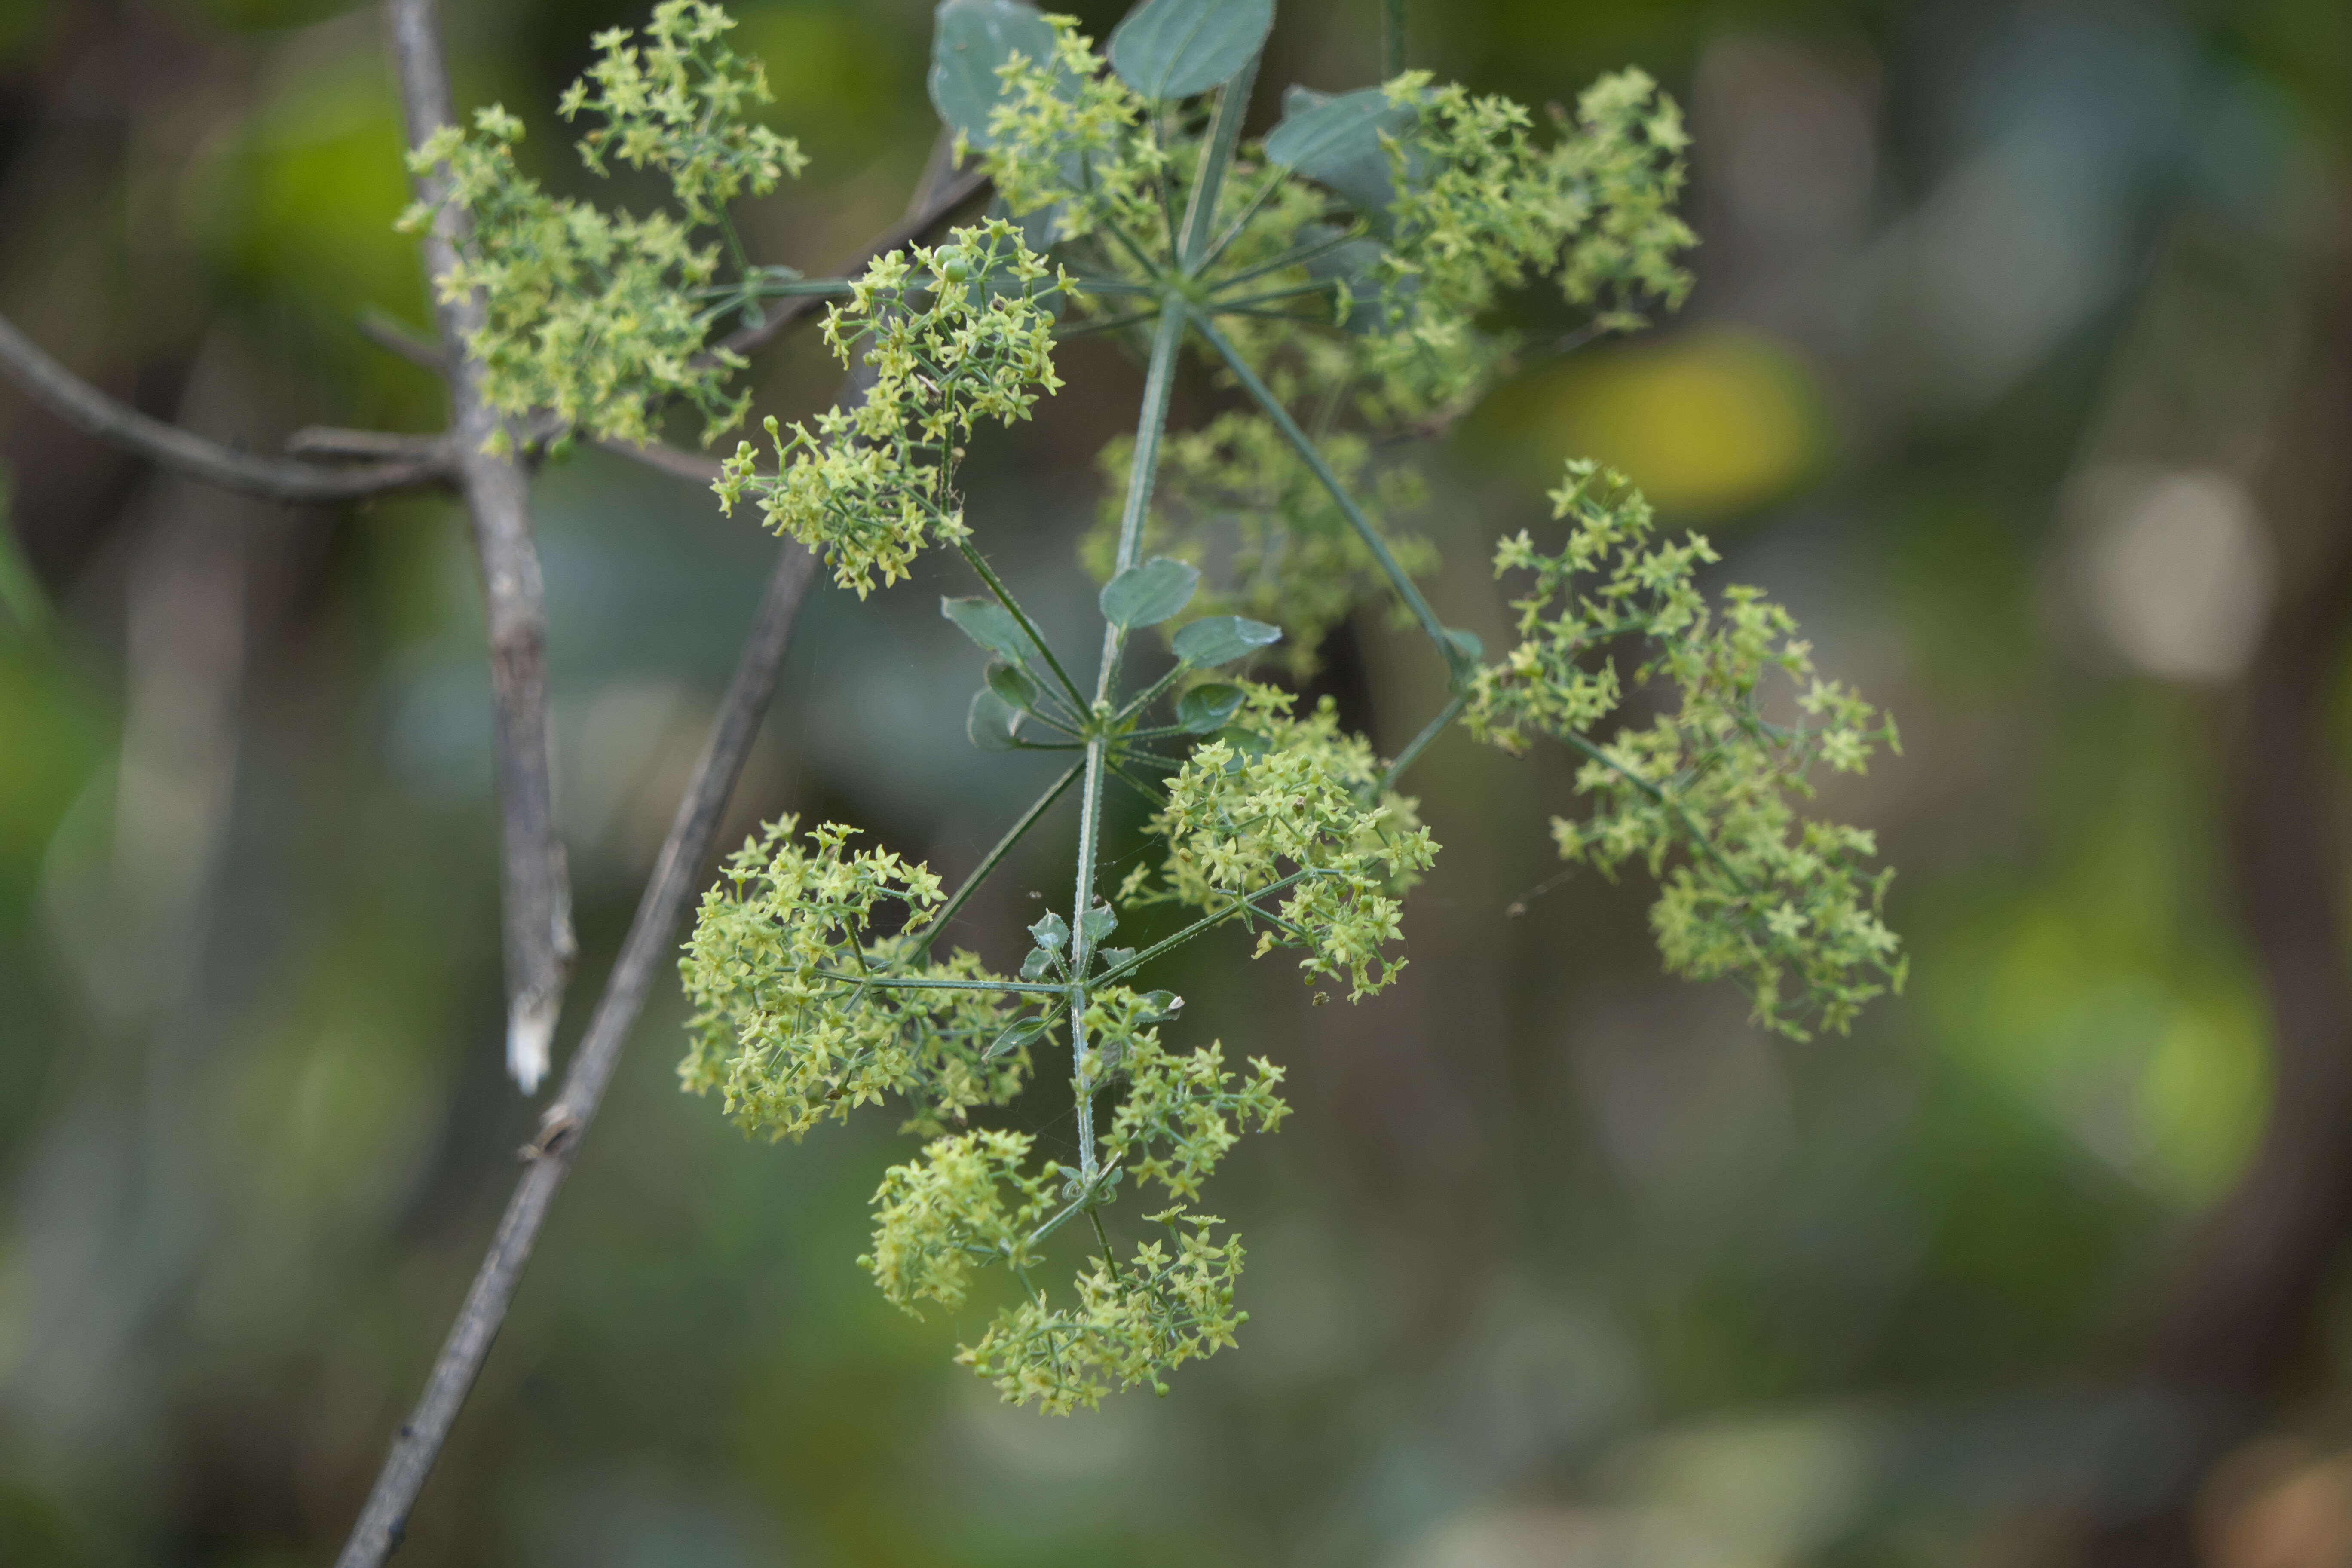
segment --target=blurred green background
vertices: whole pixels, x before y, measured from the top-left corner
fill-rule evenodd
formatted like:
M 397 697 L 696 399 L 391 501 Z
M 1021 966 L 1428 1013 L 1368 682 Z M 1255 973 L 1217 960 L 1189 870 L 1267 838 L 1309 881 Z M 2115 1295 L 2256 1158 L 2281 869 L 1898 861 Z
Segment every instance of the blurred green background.
M 1572 808 L 1568 763 L 1442 742 L 1414 781 L 1445 853 L 1406 911 L 1411 971 L 1377 1002 L 1314 1009 L 1285 964 L 1195 946 L 1167 982 L 1193 999 L 1177 1037 L 1276 1057 L 1298 1114 L 1239 1152 L 1209 1197 L 1249 1241 L 1242 1348 L 1067 1422 L 1008 1408 L 949 1360 L 956 1325 L 899 1315 L 855 1266 L 879 1172 L 907 1152 L 886 1113 L 771 1148 L 675 1090 L 679 1003 L 659 990 L 399 1561 L 446 1564 L 1375 1564 L 1384 1568 L 1727 1568 L 2035 1562 L 2168 1498 L 2201 1560 L 2239 1568 L 2352 1563 L 2352 1305 L 2336 1268 L 2346 1215 L 2284 1230 L 2287 1319 L 2219 1309 L 2213 1333 L 2265 1363 L 2223 1438 L 2206 1443 L 2163 1349 L 2207 1220 L 2260 1242 L 2249 1164 L 2304 1110 L 2284 1163 L 2352 1142 L 2352 1112 L 2280 1064 L 2351 1058 L 2334 825 L 2351 733 L 2338 576 L 2352 515 L 2352 283 L 2344 240 L 2352 11 L 2339 1 L 1418 0 L 1412 63 L 1538 104 L 1638 63 L 1689 108 L 1698 289 L 1678 320 L 1511 380 L 1432 460 L 1440 613 L 1497 638 L 1507 614 L 1484 564 L 1494 536 L 1537 522 L 1562 456 L 1612 461 L 1803 619 L 1824 668 L 1894 710 L 1907 748 L 1824 805 L 1882 830 L 1914 984 L 1844 1038 L 1791 1047 L 1750 1030 L 1736 994 L 1661 978 L 1638 887 L 1557 874 L 1545 821 Z M 0 560 L 0 1563 L 289 1565 L 329 1560 L 457 1303 L 534 1120 L 505 1079 L 481 616 L 460 514 L 438 499 L 320 514 L 228 499 L 133 464 L 0 388 L 9 543 Z M 153 413 L 258 451 L 306 423 L 436 429 L 439 389 L 354 331 L 363 310 L 425 320 L 378 15 L 326 0 L 0 0 L 0 310 L 90 379 Z M 690 488 L 589 451 L 540 479 L 562 788 L 584 952 L 568 1041 L 622 932 L 776 546 Z M 973 658 L 933 605 L 958 579 L 937 564 L 887 595 L 813 595 L 727 837 L 788 809 L 847 819 L 956 876 L 1036 786 L 961 735 Z M 738 0 L 811 172 L 748 219 L 761 257 L 826 270 L 897 217 L 933 138 L 919 0 Z M 1098 344 L 1068 354 L 1069 393 L 973 463 L 971 515 L 1009 573 L 1073 626 L 1090 593 L 1073 548 L 1099 500 L 1092 453 L 1132 416 L 1135 367 Z M 459 102 L 507 101 L 547 179 L 578 184 L 552 105 L 617 0 L 480 0 L 448 18 Z M 1439 700 L 1419 649 L 1372 612 L 1338 640 L 1322 686 L 1391 751 Z M 1378 72 L 1377 3 L 1290 0 L 1260 79 L 1259 126 L 1286 82 L 1343 89 Z M 1066 885 L 1055 831 L 965 921 L 983 953 L 1016 952 L 1026 888 Z M 805 334 L 759 365 L 762 406 L 793 415 L 828 395 L 835 372 Z M 1530 300 L 1515 324 L 1539 340 L 1568 326 Z M 1204 378 L 1182 388 L 1180 420 L 1219 405 Z M 1071 6 L 1106 34 L 1117 2 Z

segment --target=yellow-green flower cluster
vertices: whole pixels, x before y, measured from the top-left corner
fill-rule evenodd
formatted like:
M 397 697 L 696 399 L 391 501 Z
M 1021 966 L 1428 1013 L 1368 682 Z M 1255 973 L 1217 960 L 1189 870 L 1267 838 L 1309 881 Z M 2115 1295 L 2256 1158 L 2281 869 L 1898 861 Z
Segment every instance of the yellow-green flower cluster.
M 1528 110 L 1500 96 L 1474 96 L 1456 84 L 1431 87 L 1426 72 L 1407 73 L 1385 88 L 1391 100 L 1414 111 L 1409 126 L 1388 149 L 1398 190 L 1389 243 L 1389 305 L 1423 334 L 1468 321 L 1492 303 L 1496 292 L 1536 276 L 1553 277 L 1572 304 L 1593 305 L 1608 294 L 1622 302 L 1604 318 L 1612 328 L 1641 325 L 1640 301 L 1678 305 L 1690 283 L 1677 258 L 1696 239 L 1672 209 L 1685 177 L 1681 153 L 1688 142 L 1677 107 L 1639 69 L 1602 78 L 1580 96 L 1576 125 L 1546 149 L 1532 142 Z
M 964 1120 L 968 1108 L 1005 1103 L 1019 1090 L 1028 1062 L 1027 1047 L 992 1054 L 1017 1011 L 976 959 L 960 952 L 942 963 L 918 958 L 898 934 L 877 931 L 877 912 L 891 905 L 910 922 L 942 900 L 938 880 L 925 868 L 882 850 L 850 851 L 852 829 L 830 823 L 795 838 L 796 818 L 785 817 L 730 858 L 720 885 L 707 892 L 679 969 L 692 1015 L 689 1052 L 678 1069 L 685 1087 L 699 1094 L 720 1089 L 728 1113 L 742 1126 L 778 1137 L 797 1137 L 821 1120 L 896 1093 L 913 1102 L 909 1127 L 929 1132 Z M 946 982 L 935 986 L 891 985 L 887 981 Z
M 1050 1172 L 1025 1175 L 1021 1170 L 1033 1144 L 1029 1134 L 1009 1131 L 976 1131 L 934 1139 L 919 1160 L 889 1169 L 875 1198 L 877 1226 L 870 1251 L 857 1261 L 871 1272 L 887 1298 L 919 1317 L 918 1300 L 932 1300 L 952 1311 L 962 1307 L 974 1267 L 998 1262 L 1021 1271 L 1038 1259 L 1034 1232 L 1053 1206 L 1054 1176 Z
M 1190 608 L 1207 614 L 1234 613 L 1281 626 L 1286 635 L 1279 649 L 1294 679 L 1308 679 L 1319 667 L 1318 651 L 1324 637 L 1360 605 L 1378 601 L 1389 591 L 1378 563 L 1324 487 L 1270 420 L 1252 413 L 1233 410 L 1197 430 L 1171 433 L 1164 439 L 1152 512 L 1146 521 L 1143 552 L 1173 554 L 1202 568 L 1202 591 Z M 1374 468 L 1370 441 L 1344 432 L 1325 441 L 1322 454 L 1411 575 L 1433 570 L 1438 552 L 1424 538 L 1391 528 L 1386 520 L 1420 505 L 1424 489 L 1414 471 L 1398 465 Z M 1120 504 L 1114 496 L 1081 547 L 1086 565 L 1107 581 L 1116 552 Z M 1122 480 L 1131 461 L 1132 440 L 1122 437 L 1106 448 L 1099 462 L 1106 476 Z
M 1154 1030 L 1129 1040 L 1123 1065 L 1130 1084 L 1103 1142 L 1106 1160 L 1122 1164 L 1139 1182 L 1157 1181 L 1174 1199 L 1198 1201 L 1201 1184 L 1234 1145 L 1253 1118 L 1261 1132 L 1275 1131 L 1290 1108 L 1275 1091 L 1286 1075 L 1265 1057 L 1249 1058 L 1250 1075 L 1242 1080 L 1225 1068 L 1220 1041 L 1181 1058 L 1163 1050 Z
M 956 1311 L 967 1301 L 975 1268 L 1001 1263 L 1018 1279 L 1025 1300 L 999 1312 L 978 1342 L 960 1348 L 959 1359 L 992 1382 L 1008 1399 L 1056 1414 L 1095 1405 L 1106 1393 L 1147 1382 L 1164 1392 L 1164 1373 L 1228 1344 L 1244 1316 L 1233 1309 L 1244 1253 L 1236 1239 L 1212 1242 L 1205 1228 L 1222 1221 L 1197 1215 L 1180 1232 L 1181 1207 L 1149 1218 L 1167 1227 L 1169 1240 L 1140 1245 L 1124 1263 L 1111 1261 L 1108 1243 L 1076 1279 L 1076 1306 L 1056 1309 L 1031 1278 L 1047 1237 L 1087 1207 L 1111 1202 L 1123 1177 L 1154 1181 L 1188 1202 L 1250 1123 L 1272 1131 L 1289 1110 L 1276 1092 L 1283 1071 L 1261 1058 L 1238 1084 L 1215 1044 L 1182 1058 L 1167 1053 L 1158 1040 L 1164 1000 L 1113 985 L 1090 994 L 1087 1019 L 1097 1083 L 1123 1076 L 1129 1088 L 1102 1144 L 1103 1164 L 1092 1184 L 1073 1169 L 1025 1171 L 1034 1140 L 1019 1131 L 973 1131 L 935 1138 L 916 1160 L 889 1170 L 875 1196 L 876 1228 L 869 1251 L 860 1259 L 890 1300 L 913 1312 L 926 1300 Z
M 1051 207 L 1055 242 L 1106 236 L 1112 245 L 1141 246 L 1154 230 L 1164 230 L 1154 183 L 1168 159 L 1149 128 L 1147 104 L 1110 70 L 1070 16 L 1049 16 L 1055 38 L 1054 58 L 1034 61 L 1016 52 L 999 68 L 1003 92 L 990 117 L 988 166 L 998 192 L 1017 216 Z M 1165 260 L 1164 247 L 1153 261 Z
M 1300 967 L 1307 976 L 1347 976 L 1354 1000 L 1383 989 L 1404 965 L 1383 950 L 1401 934 L 1401 895 L 1433 860 L 1438 846 L 1414 816 L 1414 802 L 1390 792 L 1367 805 L 1382 774 L 1367 740 L 1340 731 L 1334 704 L 1326 697 L 1306 719 L 1291 718 L 1289 693 L 1250 685 L 1245 708 L 1228 731 L 1197 748 L 1167 785 L 1168 802 L 1150 821 L 1170 848 L 1162 871 L 1163 895 L 1211 912 L 1234 908 L 1287 877 L 1295 877 L 1275 915 L 1244 914 L 1244 921 L 1265 922 L 1256 955 L 1280 945 L 1303 949 Z M 1123 891 L 1131 897 L 1143 889 L 1139 875 Z
M 477 111 L 475 135 L 444 126 L 410 154 L 412 170 L 445 169 L 448 203 L 471 219 L 456 264 L 437 280 L 444 301 L 481 290 L 486 316 L 466 348 L 483 365 L 483 395 L 502 413 L 519 416 L 544 408 L 594 437 L 642 444 L 655 434 L 649 418 L 662 398 L 681 396 L 702 412 L 711 433 L 740 420 L 745 402 L 727 395 L 726 383 L 740 356 L 702 353 L 706 329 L 692 291 L 711 281 L 719 262 L 715 248 L 696 245 L 688 227 L 665 213 L 638 217 L 548 195 L 516 167 L 513 148 L 522 136 L 521 123 L 495 104 Z M 404 231 L 419 232 L 433 220 L 433 211 L 418 203 L 400 221 Z
M 761 64 L 735 54 L 723 37 L 738 24 L 719 7 L 701 0 L 664 0 L 653 12 L 643 49 L 630 48 L 631 29 L 614 27 L 593 39 L 600 58 L 564 94 L 558 108 L 567 121 L 584 111 L 604 117 L 606 126 L 588 132 L 578 144 L 583 163 L 602 175 L 608 155 L 636 168 L 654 166 L 666 174 L 689 222 L 718 223 L 727 203 L 742 194 L 769 195 L 785 175 L 798 176 L 807 161 L 796 142 L 749 120 L 751 110 L 773 101 Z
M 605 121 L 577 143 L 584 163 L 602 175 L 607 156 L 665 173 L 684 219 L 658 212 L 642 217 L 548 194 L 516 165 L 522 122 L 496 104 L 477 111 L 473 134 L 445 126 L 409 155 L 413 172 L 446 171 L 446 205 L 465 215 L 458 264 L 438 280 L 445 300 L 481 291 L 486 317 L 466 347 L 484 366 L 484 396 L 505 415 L 546 411 L 597 438 L 646 443 L 662 402 L 681 397 L 704 416 L 706 441 L 740 420 L 750 399 L 726 390 L 742 358 L 705 342 L 715 313 L 707 304 L 720 264 L 718 244 L 697 237 L 726 224 L 725 203 L 743 194 L 766 195 L 806 163 L 796 144 L 747 118 L 771 97 L 760 67 L 735 55 L 722 41 L 733 20 L 702 0 L 667 0 L 656 9 L 641 50 L 625 27 L 597 36 L 598 59 L 560 100 L 567 120 L 584 112 Z M 420 202 L 401 218 L 404 232 L 422 232 L 436 214 Z
M 1676 308 L 1690 289 L 1691 276 L 1679 263 L 1680 254 L 1696 243 L 1695 235 L 1673 210 L 1686 176 L 1682 154 L 1689 141 L 1677 106 L 1642 70 L 1630 69 L 1596 81 L 1579 100 L 1577 133 L 1559 141 L 1547 159 L 1546 176 L 1565 217 L 1568 244 L 1559 284 L 1571 303 L 1601 306 L 1599 322 L 1605 330 L 1626 330 L 1645 324 L 1647 302 Z
M 1167 1226 L 1170 1240 L 1143 1243 L 1120 1265 L 1100 1257 L 1076 1279 L 1077 1307 L 1056 1311 L 1042 1293 L 1000 1314 L 977 1343 L 960 1349 L 958 1359 L 991 1381 L 1011 1404 L 1035 1402 L 1043 1413 L 1065 1415 L 1078 1407 L 1093 1408 L 1109 1393 L 1146 1384 L 1165 1394 L 1164 1372 L 1235 1343 L 1234 1333 L 1248 1314 L 1234 1310 L 1234 1287 L 1244 1255 L 1238 1239 L 1213 1241 L 1208 1229 L 1223 1221 L 1173 1208 L 1149 1218 Z
M 829 309 L 824 338 L 845 363 L 858 354 L 876 374 L 864 401 L 853 409 L 831 409 L 810 426 L 766 421 L 779 470 L 763 475 L 751 443 L 740 443 L 714 488 L 730 513 L 747 492 L 754 496 L 768 525 L 827 553 L 838 583 L 864 595 L 907 575 L 913 559 L 929 542 L 953 542 L 966 533 L 953 481 L 957 461 L 978 420 L 1025 420 L 1036 398 L 1062 385 L 1052 362 L 1052 317 L 1038 300 L 1067 283 L 1028 249 L 1013 225 L 995 221 L 954 230 L 945 247 L 895 251 L 878 259 L 856 281 L 850 300 Z
M 1475 677 L 1465 717 L 1474 735 L 1517 752 L 1534 732 L 1558 736 L 1587 757 L 1576 782 L 1595 805 L 1586 820 L 1555 819 L 1553 832 L 1562 856 L 1610 873 L 1637 858 L 1663 881 L 1651 918 L 1669 970 L 1698 979 L 1735 976 L 1751 993 L 1759 1022 L 1799 1039 L 1819 1026 L 1843 1032 L 1864 1002 L 1904 981 L 1905 962 L 1879 911 L 1892 870 L 1869 868 L 1875 839 L 1867 830 L 1802 818 L 1793 804 L 1810 797 L 1812 764 L 1861 773 L 1878 743 L 1898 744 L 1893 723 L 1841 684 L 1819 680 L 1792 616 L 1752 588 L 1728 587 L 1712 605 L 1692 583 L 1696 568 L 1717 558 L 1703 538 L 1659 541 L 1650 507 L 1621 474 L 1578 460 L 1550 499 L 1572 529 L 1558 554 L 1542 554 L 1525 532 L 1500 544 L 1496 569 L 1532 571 L 1533 588 L 1516 602 L 1521 642 Z M 1590 732 L 1616 709 L 1623 693 L 1610 647 L 1623 643 L 1644 649 L 1633 681 L 1671 684 L 1680 701 L 1654 721 L 1600 742 Z M 1766 717 L 1766 677 L 1777 669 L 1789 689 L 1787 722 Z

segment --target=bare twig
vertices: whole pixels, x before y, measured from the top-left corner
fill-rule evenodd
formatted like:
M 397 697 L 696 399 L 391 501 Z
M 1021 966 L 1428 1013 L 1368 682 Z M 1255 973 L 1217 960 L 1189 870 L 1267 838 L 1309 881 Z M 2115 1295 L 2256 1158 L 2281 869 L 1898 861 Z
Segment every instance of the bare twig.
M 385 311 L 371 309 L 362 311 L 356 324 L 358 331 L 372 342 L 400 358 L 436 374 L 447 375 L 450 367 L 442 347 L 417 335 L 404 324 Z
M 875 239 L 858 257 L 841 268 L 840 276 L 854 276 L 879 257 L 911 243 L 990 186 L 986 173 L 976 167 L 950 176 L 943 186 L 929 179 L 925 182 L 928 194 L 899 224 Z M 755 328 L 741 328 L 721 342 L 725 349 L 747 354 L 771 342 L 803 317 L 828 302 L 821 296 L 803 295 L 787 297 L 771 305 L 762 324 Z M 934 167 L 945 174 L 944 161 L 934 160 Z
M 497 714 L 496 738 L 502 825 L 504 940 L 509 1000 L 507 1050 L 509 1068 L 528 1092 L 543 1076 L 574 952 L 567 868 L 554 818 L 542 582 L 528 510 L 528 474 L 520 458 L 486 450 L 500 422 L 482 393 L 482 366 L 460 348 L 481 324 L 485 307 L 478 292 L 445 300 L 434 288 L 442 344 L 450 355 L 451 447 L 470 519 L 483 580 Z M 409 143 L 415 146 L 454 120 L 434 0 L 387 0 L 387 13 Z M 464 212 L 447 204 L 446 180 L 437 168 L 415 176 L 416 197 L 436 215 L 422 243 L 429 279 L 438 279 L 457 266 L 467 220 Z
M 26 338 L 14 324 L 0 317 L 0 364 L 38 402 L 74 426 L 183 474 L 230 489 L 282 501 L 319 503 L 351 500 L 395 491 L 443 486 L 452 482 L 456 471 L 445 452 L 419 453 L 363 466 L 332 467 L 248 455 L 147 416 L 90 386 Z
M 793 543 L 782 555 L 691 784 L 679 807 L 622 950 L 557 1097 L 542 1115 L 540 1136 L 523 1152 L 528 1162 L 412 1415 L 403 1427 L 338 1563 L 338 1568 L 377 1568 L 398 1544 L 410 1510 L 477 1377 L 514 1295 L 551 1205 L 567 1174 L 579 1142 L 598 1110 L 631 1028 L 655 978 L 670 963 L 673 932 L 698 879 L 724 808 L 776 683 L 778 666 L 816 561 L 805 548 Z
M 299 457 L 352 458 L 380 460 L 433 460 L 452 463 L 446 436 L 315 426 L 298 430 L 286 440 L 287 451 Z
M 718 480 L 722 468 L 719 460 L 656 441 L 641 447 L 624 441 L 598 440 L 594 444 L 604 450 L 671 476 L 707 486 Z
M 338 1563 L 338 1568 L 378 1568 L 399 1544 L 407 1518 L 506 1315 L 555 1194 L 598 1108 L 656 971 L 667 963 L 673 933 L 716 836 L 719 818 L 771 697 L 797 608 L 816 567 L 814 554 L 794 543 L 785 546 L 706 746 L 617 960 L 557 1097 L 542 1115 L 538 1137 L 522 1152 L 528 1163 L 410 1419 L 404 1425 Z M 853 406 L 871 384 L 871 366 L 855 366 L 836 402 Z M 935 178 L 927 178 L 909 208 L 916 216 L 942 210 Z M 657 467 L 698 464 L 690 454 L 652 447 L 623 451 L 640 458 L 658 450 Z M 395 8 L 416 0 L 390 0 Z

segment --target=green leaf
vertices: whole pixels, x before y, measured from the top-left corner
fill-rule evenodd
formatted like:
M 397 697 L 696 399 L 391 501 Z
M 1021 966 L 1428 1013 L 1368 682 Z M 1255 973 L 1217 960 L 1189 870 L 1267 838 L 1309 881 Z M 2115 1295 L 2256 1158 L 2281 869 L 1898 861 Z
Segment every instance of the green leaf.
M 985 678 L 989 689 L 1014 709 L 1034 710 L 1039 695 L 1036 684 L 1024 669 L 1015 664 L 993 663 L 987 669 Z
M 1280 628 L 1237 616 L 1208 616 L 1190 624 L 1175 634 L 1171 646 L 1177 658 L 1189 666 L 1204 668 L 1228 664 L 1281 638 Z
M 1476 634 L 1466 629 L 1448 627 L 1444 631 L 1449 641 L 1475 664 L 1484 660 L 1484 642 Z
M 985 752 L 1004 752 L 1015 749 L 1019 712 L 991 689 L 983 689 L 974 694 L 967 715 L 967 735 L 974 746 Z
M 1129 630 L 1162 622 L 1179 613 L 1192 597 L 1199 583 L 1199 570 L 1187 563 L 1160 556 L 1117 574 L 1101 591 L 1098 601 L 1103 616 L 1115 626 Z
M 1111 35 L 1108 52 L 1116 73 L 1146 99 L 1166 100 L 1199 94 L 1231 80 L 1258 50 L 1270 30 L 1274 16 L 1273 0 L 1147 0 L 1122 21 Z
M 1033 645 L 1019 621 L 995 599 L 983 597 L 941 598 L 941 614 L 967 635 L 979 647 L 1016 666 L 1025 661 Z
M 1034 948 L 1025 956 L 1020 971 L 1022 980 L 1033 982 L 1040 980 L 1046 974 L 1054 955 L 1044 948 Z
M 1070 933 L 1068 925 L 1058 914 L 1050 912 L 1026 928 L 1039 948 L 1049 952 L 1059 952 L 1066 946 Z
M 1097 943 L 1115 931 L 1118 923 L 1116 912 L 1106 903 L 1097 903 L 1081 916 L 1080 926 L 1089 945 Z
M 1412 105 L 1391 104 L 1383 89 L 1375 87 L 1330 97 L 1295 86 L 1284 94 L 1285 118 L 1263 142 L 1267 159 L 1332 188 L 1365 213 L 1382 213 L 1395 201 L 1396 192 L 1381 133 L 1400 134 L 1417 113 Z
M 1102 948 L 1097 953 L 1097 959 L 1104 969 L 1115 968 L 1133 959 L 1137 950 L 1130 948 Z
M 1158 990 L 1143 994 L 1140 1000 L 1150 1011 L 1138 1016 L 1137 1023 L 1144 1025 L 1153 1025 L 1171 1021 L 1176 1018 L 1184 1005 L 1183 998 L 1168 990 Z
M 932 60 L 928 80 L 931 100 L 945 126 L 962 133 L 975 150 L 989 147 L 988 121 L 1003 90 L 997 70 L 1015 50 L 1040 64 L 1052 64 L 1055 35 L 1039 10 L 1013 0 L 942 0 L 936 9 Z
M 1046 1032 L 1052 1020 L 1045 1016 L 1035 1016 L 1018 1021 L 1005 1029 L 982 1055 L 982 1060 L 992 1060 L 1031 1044 Z
M 1177 704 L 1177 721 L 1187 732 L 1207 734 L 1225 724 L 1239 709 L 1244 700 L 1244 694 L 1240 688 L 1227 684 L 1213 683 L 1196 687 L 1183 693 Z

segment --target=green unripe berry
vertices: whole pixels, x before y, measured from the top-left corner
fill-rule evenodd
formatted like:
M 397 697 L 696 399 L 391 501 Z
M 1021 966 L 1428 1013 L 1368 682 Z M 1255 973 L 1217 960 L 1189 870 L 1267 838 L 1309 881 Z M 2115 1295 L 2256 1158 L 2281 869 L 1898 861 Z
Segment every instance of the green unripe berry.
M 941 282 L 951 285 L 961 285 L 970 279 L 972 269 L 971 260 L 967 253 L 960 247 L 947 247 L 937 252 L 933 259 L 933 270 Z

